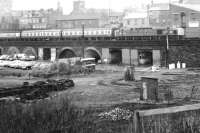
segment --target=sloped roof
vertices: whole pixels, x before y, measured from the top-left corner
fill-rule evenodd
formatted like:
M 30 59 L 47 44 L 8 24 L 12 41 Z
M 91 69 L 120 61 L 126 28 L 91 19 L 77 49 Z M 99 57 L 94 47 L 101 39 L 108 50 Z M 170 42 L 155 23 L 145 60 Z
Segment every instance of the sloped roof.
M 82 20 L 95 19 L 99 19 L 100 17 L 100 16 L 92 14 L 93 15 L 89 14 L 79 14 L 75 15 L 71 15 L 63 16 L 57 19 L 58 20 L 62 20 L 60 21 L 65 20 Z
M 199 11 L 200 13 L 200 5 L 196 4 L 198 5 L 188 4 L 172 4 L 180 7 L 187 8 L 192 10 Z
M 187 4 L 200 4 L 200 0 L 186 0 L 182 3 Z

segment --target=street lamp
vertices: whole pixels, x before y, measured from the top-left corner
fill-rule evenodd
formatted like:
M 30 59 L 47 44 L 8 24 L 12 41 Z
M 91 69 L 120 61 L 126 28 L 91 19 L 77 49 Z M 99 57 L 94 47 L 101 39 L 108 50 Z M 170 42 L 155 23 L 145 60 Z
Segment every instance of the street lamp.
M 84 39 L 84 30 L 85 26 L 83 22 L 81 26 L 82 28 L 82 39 Z

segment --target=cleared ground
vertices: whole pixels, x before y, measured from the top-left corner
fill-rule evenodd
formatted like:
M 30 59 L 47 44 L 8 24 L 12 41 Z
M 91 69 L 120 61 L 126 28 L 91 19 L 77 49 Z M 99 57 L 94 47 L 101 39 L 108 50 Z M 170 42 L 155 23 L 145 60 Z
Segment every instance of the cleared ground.
M 136 81 L 132 82 L 124 82 L 123 77 L 124 66 L 111 66 L 99 65 L 96 72 L 88 75 L 73 75 L 69 77 L 75 81 L 75 87 L 59 93 L 59 97 L 64 97 L 69 96 L 74 104 L 81 107 L 96 106 L 102 106 L 118 104 L 123 103 L 137 103 L 140 96 L 139 92 L 141 87 L 141 77 L 153 77 L 159 79 L 159 98 L 164 100 L 164 94 L 171 90 L 173 93 L 173 101 L 183 99 L 192 95 L 193 99 L 197 100 L 200 99 L 199 95 L 200 93 L 200 71 L 197 69 L 180 69 L 172 70 L 162 69 L 157 72 L 152 72 L 150 68 L 143 68 L 141 67 L 136 69 L 135 75 Z M 5 73 L 6 71 L 23 73 L 24 76 L 19 77 L 11 76 L 7 76 L 1 77 L 0 82 L 1 87 L 9 87 L 21 85 L 25 81 L 33 82 L 39 80 L 43 80 L 45 79 L 33 78 L 31 77 L 30 81 L 27 76 L 28 71 L 24 71 L 12 69 L 7 69 L 3 68 L 5 69 L 0 70 L 0 73 Z M 196 92 L 192 92 L 192 88 L 193 86 L 197 88 Z M 56 78 L 67 78 L 65 77 L 53 77 Z

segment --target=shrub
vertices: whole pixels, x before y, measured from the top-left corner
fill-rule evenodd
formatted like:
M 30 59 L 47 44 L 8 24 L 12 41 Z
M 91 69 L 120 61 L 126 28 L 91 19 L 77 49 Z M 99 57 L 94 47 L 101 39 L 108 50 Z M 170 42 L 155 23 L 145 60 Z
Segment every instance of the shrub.
M 135 80 L 134 75 L 134 67 L 126 67 L 124 73 L 124 80 L 127 81 L 134 81 Z
M 60 62 L 58 65 L 58 69 L 59 73 L 71 74 L 71 68 L 70 64 L 68 64 Z
M 50 65 L 49 72 L 56 72 L 58 69 L 57 63 L 54 63 Z

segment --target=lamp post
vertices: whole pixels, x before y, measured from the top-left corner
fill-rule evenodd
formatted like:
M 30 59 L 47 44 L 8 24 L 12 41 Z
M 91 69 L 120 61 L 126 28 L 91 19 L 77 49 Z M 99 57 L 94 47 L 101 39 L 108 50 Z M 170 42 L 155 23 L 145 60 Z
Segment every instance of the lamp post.
M 82 39 L 80 40 L 84 41 L 84 30 L 85 26 L 83 22 L 81 26 L 82 30 Z M 82 46 L 83 52 L 82 50 L 83 54 L 83 59 L 84 57 L 85 52 L 84 49 L 83 43 L 82 41 Z
M 169 52 L 169 35 L 168 37 L 169 31 L 169 27 L 167 27 L 166 38 L 166 68 L 168 68 L 168 66 L 169 60 L 168 62 L 169 54 L 168 56 Z

